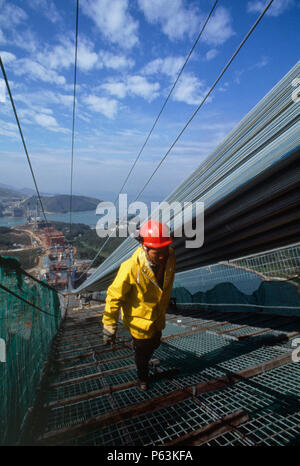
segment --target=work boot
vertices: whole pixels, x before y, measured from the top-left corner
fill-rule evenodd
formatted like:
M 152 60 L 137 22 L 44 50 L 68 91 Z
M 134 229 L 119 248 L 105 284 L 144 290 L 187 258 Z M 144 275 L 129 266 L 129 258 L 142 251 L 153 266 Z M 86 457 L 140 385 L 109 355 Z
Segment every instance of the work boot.
M 137 386 L 138 384 L 138 389 L 142 392 L 144 392 L 148 390 L 148 383 L 149 382 L 145 381 L 138 380 Z

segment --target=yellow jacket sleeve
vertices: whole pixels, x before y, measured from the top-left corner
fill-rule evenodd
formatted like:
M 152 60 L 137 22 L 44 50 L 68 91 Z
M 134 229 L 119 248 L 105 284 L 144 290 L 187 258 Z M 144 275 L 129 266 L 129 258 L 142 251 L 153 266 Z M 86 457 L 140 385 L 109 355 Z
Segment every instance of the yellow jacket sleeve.
M 102 322 L 105 327 L 112 332 L 112 333 L 116 331 L 117 325 L 119 318 L 119 312 L 125 301 L 126 297 L 129 293 L 131 289 L 132 283 L 132 278 L 130 272 L 130 267 L 128 267 L 128 261 L 124 261 L 126 262 L 122 263 L 116 276 L 113 282 L 110 286 L 107 291 L 105 310 L 103 317 Z

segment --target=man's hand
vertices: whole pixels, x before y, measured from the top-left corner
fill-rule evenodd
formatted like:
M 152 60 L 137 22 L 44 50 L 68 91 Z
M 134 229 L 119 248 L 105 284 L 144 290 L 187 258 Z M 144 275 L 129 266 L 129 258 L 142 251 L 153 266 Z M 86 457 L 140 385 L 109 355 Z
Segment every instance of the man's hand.
M 115 344 L 116 334 L 116 328 L 115 328 L 111 326 L 105 326 L 104 324 L 103 329 L 103 341 L 105 345 L 107 344 L 111 344 L 111 345 Z

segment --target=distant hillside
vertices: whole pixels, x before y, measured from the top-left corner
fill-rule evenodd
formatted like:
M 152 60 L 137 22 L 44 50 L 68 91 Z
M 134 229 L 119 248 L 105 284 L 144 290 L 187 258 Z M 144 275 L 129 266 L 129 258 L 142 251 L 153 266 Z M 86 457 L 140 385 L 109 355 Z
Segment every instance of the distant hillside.
M 4 193 L 6 196 L 11 197 L 15 197 L 24 198 L 30 196 L 32 196 L 36 194 L 36 190 L 32 188 L 22 187 L 23 188 L 16 187 L 2 183 L 0 183 L 0 192 Z M 41 192 L 41 195 L 49 196 L 54 194 L 49 194 L 45 192 Z M 1 193 L 0 196 L 1 198 Z
M 12 189 L 0 186 L 0 198 L 5 199 L 11 199 L 16 198 L 21 199 L 25 197 L 24 193 L 22 193 L 19 191 Z
M 42 196 L 42 200 L 44 208 L 46 212 L 63 213 L 69 212 L 70 208 L 70 195 L 53 195 L 55 196 L 48 197 Z M 73 195 L 72 204 L 72 211 L 75 212 L 95 210 L 100 200 L 93 198 L 83 196 Z M 32 209 L 36 208 L 37 196 L 33 196 L 28 199 L 22 202 L 22 206 Z

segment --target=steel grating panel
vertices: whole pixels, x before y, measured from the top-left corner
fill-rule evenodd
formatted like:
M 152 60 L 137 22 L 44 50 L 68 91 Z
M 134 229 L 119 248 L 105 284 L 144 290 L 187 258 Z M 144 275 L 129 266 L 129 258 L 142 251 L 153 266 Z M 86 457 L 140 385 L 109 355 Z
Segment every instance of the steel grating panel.
M 203 403 L 223 416 L 228 414 L 238 409 L 244 409 L 250 416 L 254 411 L 259 411 L 275 403 L 276 399 L 276 394 L 270 394 L 253 387 L 250 383 L 242 381 L 234 384 L 223 389 L 203 394 L 199 399 Z
M 139 445 L 148 446 L 161 445 L 169 441 L 199 428 L 214 421 L 215 417 L 192 400 L 186 400 L 167 408 L 159 409 L 149 414 L 136 417 L 132 419 L 123 422 L 125 428 L 133 442 L 129 445 Z M 118 423 L 113 429 L 104 429 L 80 438 L 74 441 L 73 444 L 94 445 L 123 445 L 121 435 L 121 427 Z
M 105 376 L 105 378 L 106 384 L 111 385 L 118 385 L 129 382 L 136 381 L 137 377 L 137 373 L 136 369 L 132 369 L 130 370 L 110 375 Z
M 103 344 L 102 342 L 102 338 L 92 339 L 90 338 L 86 340 L 81 339 L 76 342 L 77 341 L 63 345 L 60 341 L 59 346 L 58 353 L 60 354 L 69 351 L 73 350 L 82 351 L 82 350 L 91 346 L 94 346 Z
M 190 371 L 190 374 L 187 374 L 188 371 L 182 372 L 176 377 L 176 382 L 178 386 L 183 387 L 194 385 L 208 381 L 225 375 L 224 370 L 220 370 L 219 368 L 213 368 L 206 368 L 196 371 Z
M 197 333 L 167 341 L 168 345 L 173 347 L 178 348 L 183 351 L 190 352 L 196 355 L 200 356 L 206 353 L 208 353 L 218 348 L 228 345 L 228 339 L 220 335 L 216 335 L 205 332 L 200 332 L 199 334 Z
M 241 408 L 248 412 L 250 416 L 250 420 L 236 429 L 246 440 L 254 445 L 287 445 L 295 441 L 300 438 L 299 419 L 300 421 L 300 406 L 299 387 L 292 381 L 299 376 L 299 368 L 295 374 L 295 363 L 288 364 L 253 377 L 246 381 L 239 382 L 235 384 L 213 392 L 204 394 L 199 397 L 200 401 L 205 403 L 205 405 L 213 409 L 221 415 L 229 414 L 233 409 Z M 222 436 L 208 444 L 212 445 L 228 444 L 228 439 Z M 237 439 L 236 441 L 232 441 L 230 445 L 239 445 L 241 440 Z
M 299 427 L 300 423 L 300 410 L 293 414 L 282 412 L 274 412 L 270 410 L 266 410 L 264 414 L 257 417 L 241 426 L 238 427 L 238 431 L 243 435 L 247 436 L 247 439 L 251 440 L 254 445 L 259 446 L 259 445 L 276 446 L 299 445 L 300 437 L 300 431 Z
M 113 410 L 115 408 L 113 407 L 109 395 L 102 395 L 102 396 L 88 400 L 68 405 L 61 407 L 51 409 L 49 413 L 47 425 L 45 430 L 50 431 L 58 429 L 74 424 L 81 422 L 92 417 L 101 415 Z
M 113 394 L 114 400 L 118 408 L 124 408 L 128 406 L 154 398 L 159 396 L 164 395 L 173 391 L 175 387 L 168 381 L 161 381 L 153 384 L 150 389 L 146 392 L 142 392 L 136 387 L 134 387 L 116 392 Z
M 61 382 L 70 381 L 73 379 L 76 379 L 80 377 L 88 376 L 101 371 L 100 367 L 97 365 L 92 365 L 94 366 L 90 366 L 79 369 L 75 369 L 70 372 L 62 372 L 56 375 L 51 378 L 51 383 L 57 383 Z
M 247 446 L 252 445 L 252 442 L 250 442 L 245 438 L 244 438 L 237 432 L 228 432 L 224 434 L 219 436 L 215 439 L 206 442 L 204 446 L 222 447 L 223 446 Z
M 74 445 L 95 446 L 114 446 L 112 445 L 121 446 L 126 446 L 126 442 L 124 440 L 123 432 L 124 428 L 122 424 L 118 424 L 111 426 L 107 427 L 100 431 L 94 432 L 85 436 L 75 439 L 67 444 L 70 445 Z
M 70 372 L 74 369 L 71 368 L 74 366 L 79 366 L 83 364 L 91 363 L 95 362 L 95 358 L 92 354 L 92 356 L 88 356 L 83 358 L 79 358 L 65 361 L 64 362 L 59 364 L 59 369 L 65 369 L 70 368 L 69 372 Z
M 252 379 L 256 382 L 255 383 L 274 390 L 279 393 L 284 394 L 290 394 L 300 398 L 300 385 L 298 381 L 300 380 L 300 364 L 292 362 L 290 363 L 267 372 L 256 376 Z
M 244 354 L 238 355 L 236 357 L 232 356 L 229 360 L 219 362 L 217 366 L 227 370 L 235 372 L 242 370 L 253 365 L 253 366 L 272 359 L 276 357 L 280 354 L 278 350 L 274 349 L 271 347 L 261 347 L 252 351 L 245 346 L 241 351 L 244 351 Z
M 105 353 L 96 353 L 95 356 L 96 360 L 100 361 L 104 361 L 108 359 L 126 356 L 128 356 L 132 353 L 132 349 L 130 348 L 123 348 L 125 349 L 121 349 Z
M 229 333 L 233 335 L 238 337 L 250 334 L 250 333 L 266 329 L 266 326 L 262 327 L 259 327 L 249 326 Z M 277 335 L 283 332 L 279 331 L 280 330 L 271 330 L 268 332 L 272 332 L 272 334 Z
M 102 363 L 101 364 L 101 369 L 102 371 L 106 371 L 110 370 L 123 368 L 130 365 L 134 364 L 134 358 L 133 356 L 122 359 L 119 359 L 114 361 L 110 361 Z
M 166 324 L 166 326 L 163 330 L 162 336 L 164 337 L 166 336 L 183 333 L 187 331 L 187 330 L 184 326 L 168 323 L 170 324 Z
M 68 385 L 54 388 L 47 393 L 47 402 L 62 400 L 71 397 L 95 391 L 100 389 L 104 387 L 104 382 L 103 378 L 99 378 L 86 380 L 86 381 L 75 383 Z

